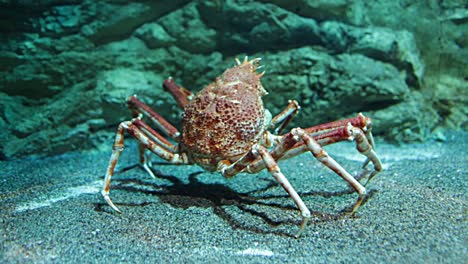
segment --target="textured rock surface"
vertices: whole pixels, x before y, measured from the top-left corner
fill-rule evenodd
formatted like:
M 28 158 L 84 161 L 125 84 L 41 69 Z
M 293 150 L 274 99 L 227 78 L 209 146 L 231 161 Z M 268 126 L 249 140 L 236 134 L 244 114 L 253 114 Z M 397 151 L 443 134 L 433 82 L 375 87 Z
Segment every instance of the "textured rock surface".
M 402 1 L 387 3 L 352 1 L 243 1 L 239 0 L 213 1 L 68 1 L 0 1 L 0 158 L 10 158 L 33 154 L 49 154 L 110 145 L 117 123 L 130 117 L 124 100 L 134 93 L 178 126 L 181 112 L 161 87 L 162 81 L 170 75 L 186 88 L 196 91 L 209 83 L 226 68 L 232 65 L 235 57 L 262 57 L 266 72 L 263 82 L 270 94 L 264 98 L 266 107 L 274 114 L 284 108 L 289 98 L 299 100 L 303 110 L 292 124 L 304 127 L 352 115 L 360 111 L 373 116 L 377 135 L 402 142 L 427 139 L 434 130 L 439 138 L 445 126 L 455 128 L 467 126 L 466 62 L 466 13 L 456 1 L 435 5 L 422 1 L 402 7 Z

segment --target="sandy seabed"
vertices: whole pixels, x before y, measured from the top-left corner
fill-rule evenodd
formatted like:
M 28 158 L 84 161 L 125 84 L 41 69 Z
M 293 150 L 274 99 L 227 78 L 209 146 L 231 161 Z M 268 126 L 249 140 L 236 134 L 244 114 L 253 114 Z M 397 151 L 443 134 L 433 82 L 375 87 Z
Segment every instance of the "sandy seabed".
M 300 223 L 299 213 L 291 199 L 266 171 L 255 175 L 241 174 L 228 180 L 218 174 L 205 172 L 197 166 L 175 166 L 156 161 L 154 167 L 158 179 L 152 179 L 139 167 L 117 174 L 112 181 L 111 197 L 124 214 L 117 214 L 105 203 L 99 193 L 110 152 L 100 152 L 72 153 L 46 158 L 30 158 L 0 162 L 0 258 L 3 263 L 35 262 L 48 263 L 153 262 L 252 263 L 267 262 L 310 263 L 389 263 L 465 263 L 468 258 L 467 190 L 468 180 L 468 132 L 448 133 L 446 142 L 431 142 L 399 146 L 378 142 L 377 150 L 386 169 L 367 186 L 368 197 L 356 215 L 351 218 L 347 213 L 358 196 L 340 179 L 308 154 L 280 162 L 280 167 L 314 215 L 303 235 L 298 240 L 292 237 Z M 325 149 L 352 173 L 357 173 L 364 158 L 356 152 L 353 143 L 340 143 Z M 131 144 L 123 153 L 118 168 L 134 165 L 137 160 L 137 149 Z

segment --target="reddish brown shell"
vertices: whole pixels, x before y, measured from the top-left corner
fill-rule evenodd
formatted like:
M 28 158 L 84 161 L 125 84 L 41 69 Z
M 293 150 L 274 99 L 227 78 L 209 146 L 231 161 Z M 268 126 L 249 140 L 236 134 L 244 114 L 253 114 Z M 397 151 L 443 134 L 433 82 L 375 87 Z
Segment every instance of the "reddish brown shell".
M 256 73 L 257 64 L 258 60 L 246 60 L 240 64 L 228 69 L 212 83 L 199 92 L 185 108 L 182 122 L 183 128 L 181 146 L 195 162 L 209 170 L 215 170 L 217 161 L 225 159 L 231 159 L 247 153 L 258 140 L 265 129 L 265 112 L 261 98 L 266 92 L 260 82 L 261 74 Z

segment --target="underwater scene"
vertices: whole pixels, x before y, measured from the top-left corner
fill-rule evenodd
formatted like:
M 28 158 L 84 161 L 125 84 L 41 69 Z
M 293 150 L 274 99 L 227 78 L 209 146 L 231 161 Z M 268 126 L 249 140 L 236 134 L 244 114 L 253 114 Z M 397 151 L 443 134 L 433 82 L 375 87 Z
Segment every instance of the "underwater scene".
M 0 0 L 0 259 L 1 263 L 254 263 L 465 263 L 468 258 L 468 171 L 468 4 L 461 0 L 434 1 L 292 0 L 161 0 L 157 1 L 93 0 Z

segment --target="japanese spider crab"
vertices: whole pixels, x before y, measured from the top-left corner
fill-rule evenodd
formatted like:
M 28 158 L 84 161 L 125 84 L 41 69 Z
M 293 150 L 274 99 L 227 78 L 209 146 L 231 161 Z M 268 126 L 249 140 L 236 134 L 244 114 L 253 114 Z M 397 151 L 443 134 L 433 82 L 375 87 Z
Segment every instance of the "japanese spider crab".
M 296 235 L 297 238 L 304 230 L 311 213 L 299 195 L 281 171 L 277 162 L 309 151 L 322 163 L 349 183 L 359 196 L 352 210 L 352 215 L 359 208 L 366 194 L 366 188 L 323 150 L 322 146 L 346 140 L 355 140 L 358 151 L 367 157 L 361 176 L 367 176 L 369 180 L 382 170 L 382 164 L 374 150 L 374 143 L 371 132 L 371 119 L 359 113 L 356 117 L 305 128 L 294 128 L 285 134 L 281 133 L 300 108 L 296 101 L 290 101 L 285 109 L 274 117 L 264 107 L 261 97 L 267 94 L 260 81 L 264 73 L 256 73 L 260 57 L 249 61 L 246 57 L 242 63 L 236 59 L 237 65 L 228 69 L 212 83 L 195 95 L 178 85 L 169 77 L 162 86 L 173 95 L 179 106 L 184 109 L 181 133 L 161 116 L 133 95 L 128 100 L 129 108 L 133 111 L 135 118 L 131 120 L 120 123 L 116 134 L 112 152 L 105 178 L 102 194 L 109 205 L 116 211 L 120 212 L 109 197 L 111 178 L 120 155 L 124 147 L 124 132 L 126 131 L 140 143 L 140 163 L 149 174 L 154 177 L 145 157 L 145 149 L 149 150 L 168 162 L 175 164 L 196 164 L 209 171 L 216 171 L 229 178 L 241 172 L 254 174 L 266 168 L 295 202 L 301 213 L 302 223 Z M 172 143 L 144 121 L 143 116 L 152 121 L 159 131 L 174 140 L 178 145 Z M 374 171 L 364 169 L 369 162 L 373 163 Z M 268 131 L 275 128 L 274 134 Z

